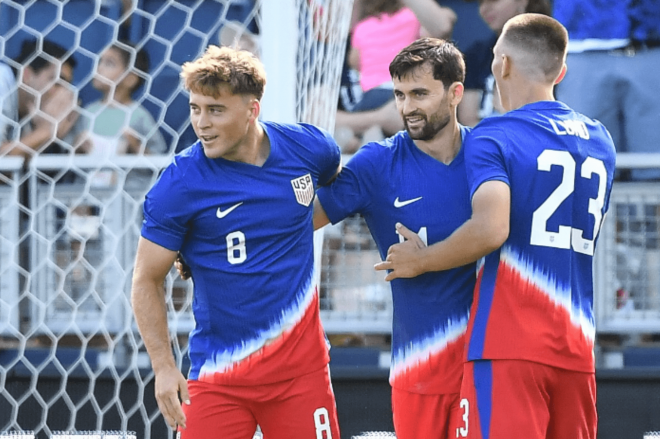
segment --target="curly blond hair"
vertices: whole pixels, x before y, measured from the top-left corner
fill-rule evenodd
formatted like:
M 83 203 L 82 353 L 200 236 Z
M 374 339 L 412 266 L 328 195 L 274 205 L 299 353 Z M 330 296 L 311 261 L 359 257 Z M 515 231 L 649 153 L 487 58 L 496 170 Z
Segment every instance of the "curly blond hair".
M 250 94 L 260 100 L 264 93 L 266 82 L 266 75 L 264 67 L 260 60 L 250 52 L 227 47 L 219 47 L 211 44 L 203 55 L 191 62 L 187 62 L 182 65 L 181 77 L 185 88 L 192 92 L 218 98 L 222 86 L 228 86 L 231 93 L 241 95 Z

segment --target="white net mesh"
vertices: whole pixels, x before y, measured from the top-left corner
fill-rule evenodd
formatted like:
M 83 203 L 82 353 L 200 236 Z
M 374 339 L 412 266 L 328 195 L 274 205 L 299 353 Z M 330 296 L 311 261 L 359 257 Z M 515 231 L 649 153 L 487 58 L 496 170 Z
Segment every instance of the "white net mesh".
M 187 96 L 181 89 L 178 77 L 180 65 L 198 56 L 210 44 L 237 44 L 262 55 L 269 78 L 265 99 L 277 100 L 277 112 L 290 114 L 289 121 L 305 121 L 330 129 L 333 125 L 352 0 L 288 0 L 279 2 L 243 0 L 105 0 L 100 2 L 85 0 L 0 1 L 0 52 L 4 66 L 15 70 L 11 78 L 23 78 L 28 65 L 39 58 L 33 54 L 21 59 L 24 42 L 33 41 L 46 51 L 45 40 L 57 42 L 76 63 L 70 83 L 49 78 L 42 89 L 24 82 L 20 88 L 42 96 L 32 101 L 34 112 L 17 121 L 5 108 L 19 87 L 15 82 L 1 89 L 3 108 L 1 134 L 13 142 L 46 123 L 65 120 L 71 109 L 55 111 L 47 106 L 56 90 L 72 93 L 79 117 L 71 130 L 32 149 L 19 143 L 5 144 L 0 156 L 0 406 L 0 437 L 168 438 L 169 431 L 158 412 L 153 394 L 153 376 L 132 316 L 129 299 L 134 254 L 141 223 L 141 204 L 145 193 L 174 153 L 196 140 L 188 122 Z M 116 106 L 123 117 L 113 135 L 103 131 L 110 125 L 96 126 L 107 106 L 93 106 L 101 98 L 102 82 L 94 73 L 106 64 L 105 48 L 118 39 L 132 44 L 122 46 L 144 84 L 134 97 L 144 110 L 125 103 Z M 170 326 L 178 363 L 185 369 L 187 332 L 192 328 L 191 285 L 172 274 L 167 283 Z M 329 301 L 342 284 L 334 275 L 332 283 L 325 274 L 324 295 Z M 149 68 L 138 66 L 141 51 L 148 53 Z M 264 118 L 273 120 L 278 114 L 264 106 Z M 278 78 L 291 78 L 293 86 L 287 90 Z M 292 59 L 291 65 L 271 60 L 276 51 L 281 60 Z M 28 151 L 26 159 L 9 156 L 18 151 Z M 290 48 L 282 43 L 286 33 L 294 43 Z M 362 285 L 372 283 L 355 278 L 353 282 Z M 337 305 L 326 301 L 328 311 Z M 131 75 L 123 72 L 116 82 Z M 293 30 L 282 23 L 294 23 Z

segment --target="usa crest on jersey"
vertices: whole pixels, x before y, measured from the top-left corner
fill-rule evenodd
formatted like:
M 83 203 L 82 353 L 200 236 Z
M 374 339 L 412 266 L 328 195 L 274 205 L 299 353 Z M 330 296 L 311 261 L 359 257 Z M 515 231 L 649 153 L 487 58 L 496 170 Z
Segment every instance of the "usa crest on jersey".
M 314 198 L 314 187 L 310 173 L 292 180 L 291 181 L 292 186 L 298 203 L 307 207 L 308 207 Z

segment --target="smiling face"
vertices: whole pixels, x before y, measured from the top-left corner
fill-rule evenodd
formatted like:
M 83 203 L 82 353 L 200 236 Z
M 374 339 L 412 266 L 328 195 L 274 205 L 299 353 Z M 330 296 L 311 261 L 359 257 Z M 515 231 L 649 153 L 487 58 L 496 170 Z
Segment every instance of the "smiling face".
M 201 94 L 191 91 L 189 103 L 191 123 L 196 134 L 200 140 L 205 154 L 209 158 L 224 158 L 230 160 L 240 160 L 243 151 L 241 147 L 246 139 L 250 125 L 256 121 L 259 113 L 259 102 L 254 96 L 233 94 L 227 86 L 220 86 L 218 97 Z
M 413 140 L 429 141 L 436 137 L 439 132 L 450 122 L 452 111 L 448 92 L 445 88 L 442 81 L 434 79 L 431 67 L 427 65 L 422 65 L 409 73 L 399 78 L 393 78 L 395 100 L 397 108 L 403 120 L 406 129 Z

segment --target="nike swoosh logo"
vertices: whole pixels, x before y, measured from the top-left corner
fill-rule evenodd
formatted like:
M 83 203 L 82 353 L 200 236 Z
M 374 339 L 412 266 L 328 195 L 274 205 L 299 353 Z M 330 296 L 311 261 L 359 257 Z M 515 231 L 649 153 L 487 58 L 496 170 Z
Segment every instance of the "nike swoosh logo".
M 407 205 L 411 204 L 422 199 L 422 197 L 420 197 L 404 201 L 400 201 L 398 197 L 397 197 L 394 202 L 394 207 L 397 208 L 403 207 Z
M 217 212 L 216 214 L 217 218 L 223 218 L 238 207 L 244 203 L 242 202 L 239 203 L 223 211 L 219 208 L 218 207 Z

